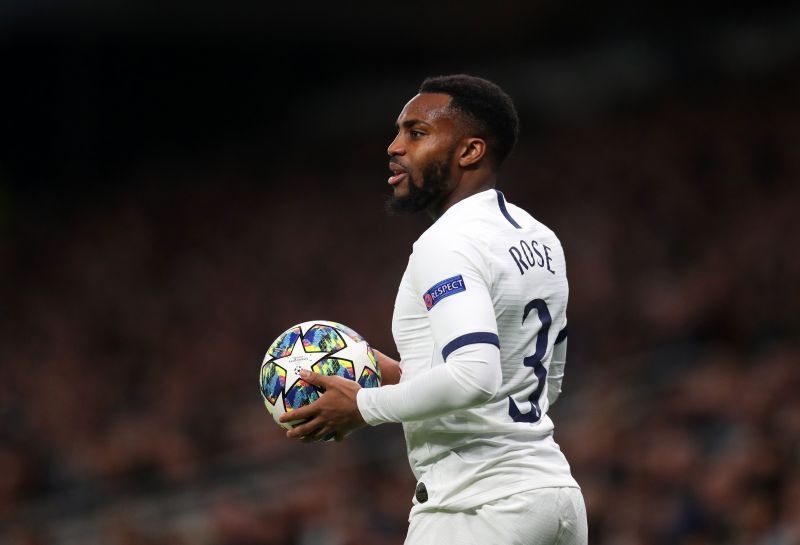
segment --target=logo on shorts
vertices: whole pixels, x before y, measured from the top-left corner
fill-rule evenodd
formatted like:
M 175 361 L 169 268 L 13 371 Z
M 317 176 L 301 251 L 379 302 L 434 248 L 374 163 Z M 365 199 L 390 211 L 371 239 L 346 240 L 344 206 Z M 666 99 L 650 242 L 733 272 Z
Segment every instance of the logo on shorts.
M 420 481 L 417 485 L 415 491 L 415 497 L 419 503 L 425 503 L 428 499 L 428 494 L 427 489 L 424 483 Z
M 441 300 L 449 296 L 466 290 L 463 278 L 460 274 L 446 279 L 436 284 L 427 291 L 423 296 L 423 301 L 428 311 Z

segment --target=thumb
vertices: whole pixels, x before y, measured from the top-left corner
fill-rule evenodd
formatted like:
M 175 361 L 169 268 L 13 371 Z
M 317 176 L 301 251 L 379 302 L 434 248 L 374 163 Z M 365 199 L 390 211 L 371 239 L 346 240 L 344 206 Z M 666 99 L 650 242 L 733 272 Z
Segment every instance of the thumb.
M 324 390 L 327 383 L 329 377 L 304 369 L 302 369 L 299 374 L 302 379 L 307 382 Z

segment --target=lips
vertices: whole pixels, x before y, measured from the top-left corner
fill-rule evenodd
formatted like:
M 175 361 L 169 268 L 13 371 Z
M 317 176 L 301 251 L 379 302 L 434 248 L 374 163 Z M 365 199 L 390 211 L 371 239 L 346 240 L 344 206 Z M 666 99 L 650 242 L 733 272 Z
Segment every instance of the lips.
M 389 169 L 392 171 L 393 175 L 388 178 L 388 183 L 391 185 L 397 185 L 401 181 L 407 176 L 407 172 L 405 168 L 395 162 L 389 162 Z

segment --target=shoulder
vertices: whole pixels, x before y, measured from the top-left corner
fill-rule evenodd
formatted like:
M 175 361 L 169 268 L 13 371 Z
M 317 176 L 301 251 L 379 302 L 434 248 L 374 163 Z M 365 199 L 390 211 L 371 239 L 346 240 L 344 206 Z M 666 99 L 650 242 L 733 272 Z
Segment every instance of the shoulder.
M 448 210 L 427 230 L 420 237 L 415 244 L 415 248 L 446 243 L 463 243 L 468 244 L 489 239 L 497 232 L 510 226 L 503 216 L 498 203 L 499 194 L 496 190 L 492 189 L 471 196 L 455 204 Z
M 427 270 L 431 268 L 450 267 L 458 267 L 468 265 L 472 268 L 486 268 L 488 249 L 487 243 L 479 238 L 470 235 L 470 230 L 465 229 L 453 230 L 438 230 L 429 231 L 419 238 L 414 245 L 410 261 L 411 271 Z
M 491 269 L 491 249 L 490 244 L 496 227 L 479 214 L 462 207 L 457 214 L 447 213 L 422 234 L 414 244 L 410 262 L 410 272 L 416 277 L 423 277 L 430 281 L 429 274 L 433 271 L 440 275 L 450 271 L 465 273 L 470 270 L 476 275 L 489 278 Z
M 486 225 L 482 225 L 481 220 L 474 218 L 448 218 L 448 221 L 438 221 L 420 236 L 413 246 L 412 255 L 429 258 L 444 259 L 453 254 L 476 256 L 487 251 L 490 232 Z

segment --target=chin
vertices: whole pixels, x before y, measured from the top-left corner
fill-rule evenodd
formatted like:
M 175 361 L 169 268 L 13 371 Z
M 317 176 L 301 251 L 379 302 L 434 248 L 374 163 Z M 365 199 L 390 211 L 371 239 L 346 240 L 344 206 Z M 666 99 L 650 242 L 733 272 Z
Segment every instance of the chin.
M 407 184 L 407 180 L 403 180 L 403 181 L 396 185 L 392 186 L 392 195 L 397 198 L 403 198 L 409 195 L 409 190 Z

